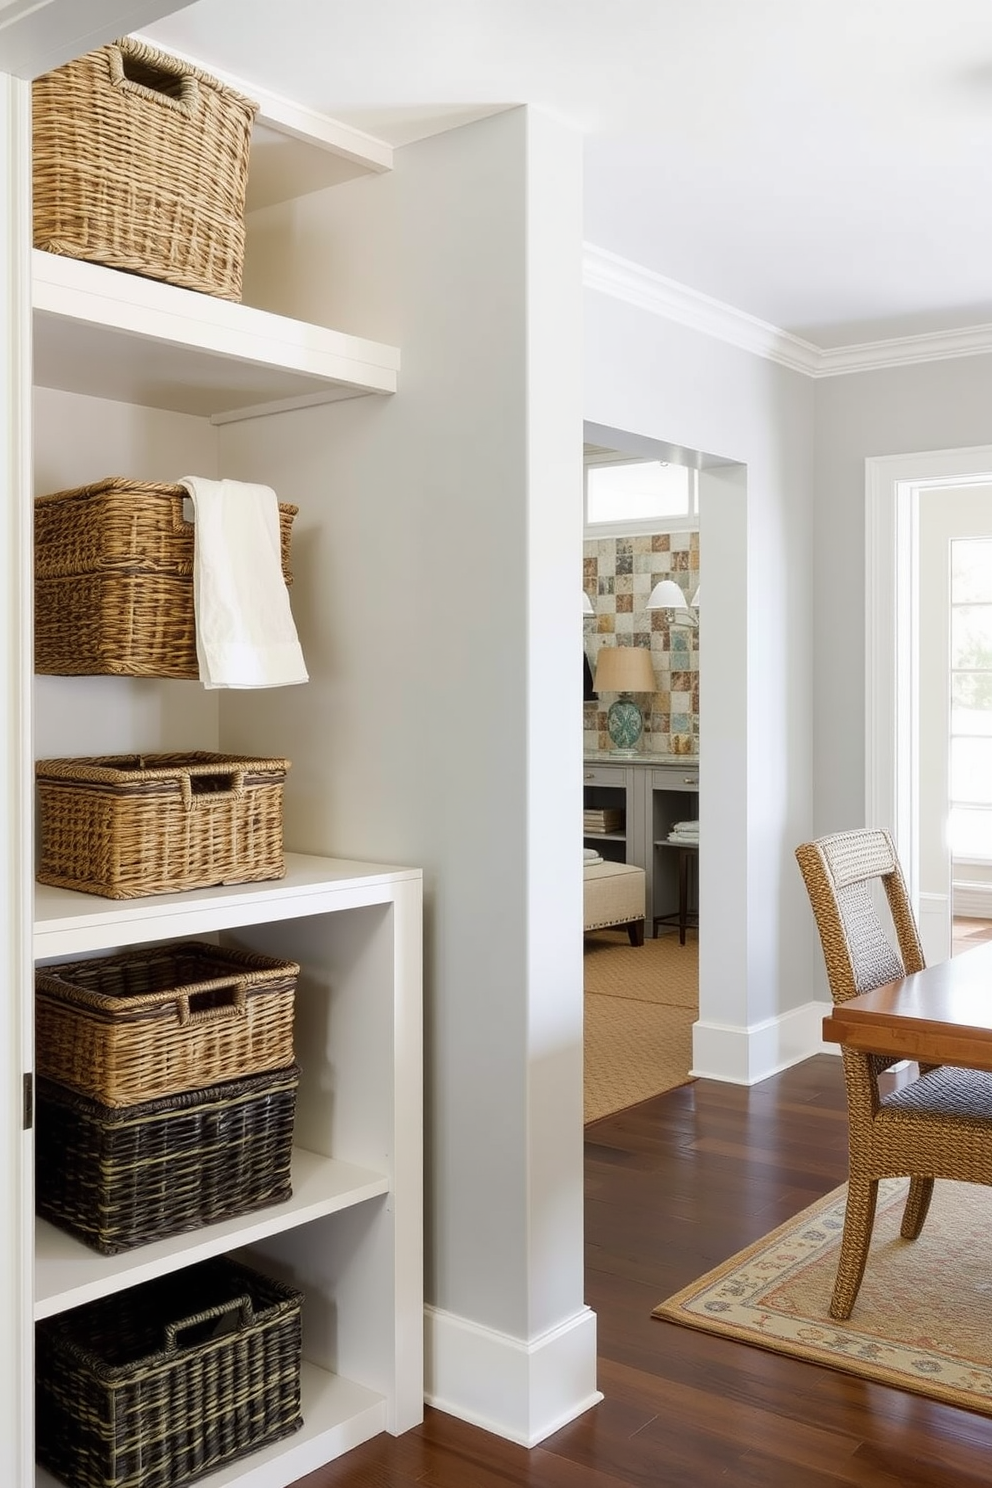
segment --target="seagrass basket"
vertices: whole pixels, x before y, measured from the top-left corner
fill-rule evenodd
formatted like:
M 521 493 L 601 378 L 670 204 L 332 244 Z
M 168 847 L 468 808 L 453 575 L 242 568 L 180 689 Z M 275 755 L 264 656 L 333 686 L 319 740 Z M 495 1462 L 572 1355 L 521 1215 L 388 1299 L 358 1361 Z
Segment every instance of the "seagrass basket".
M 100 674 L 194 679 L 198 677 L 193 586 L 195 525 L 184 518 L 185 487 L 175 484 L 137 481 L 112 475 L 94 483 L 37 497 L 34 504 L 35 672 L 75 676 Z M 293 583 L 290 562 L 292 525 L 299 507 L 278 503 L 282 572 L 287 585 Z
M 37 1382 L 37 1452 L 41 1464 L 74 1488 L 177 1488 L 296 1431 L 301 1425 L 302 1293 L 226 1257 L 211 1259 L 39 1322 L 36 1328 Z
M 293 1016 L 298 964 L 196 941 L 153 947 L 138 947 L 114 955 L 36 969 L 35 1045 L 37 1073 L 111 1107 L 122 1107 L 288 1065 L 293 1062 Z
M 291 1196 L 291 1157 L 299 1069 L 294 1065 L 283 1070 L 259 1074 L 126 1107 L 110 1108 L 42 1077 L 36 1081 L 36 1208 L 39 1215 L 105 1256 L 283 1202 Z
M 128 37 L 84 55 L 36 79 L 32 84 L 34 245 L 45 251 L 94 262 L 234 301 L 241 299 L 245 237 L 244 216 L 251 132 L 258 105 L 198 69 Z
M 204 752 L 184 753 L 39 760 L 36 764 L 39 830 L 38 882 L 117 900 L 212 886 L 282 878 L 286 872 L 283 845 L 283 790 L 289 761 Z

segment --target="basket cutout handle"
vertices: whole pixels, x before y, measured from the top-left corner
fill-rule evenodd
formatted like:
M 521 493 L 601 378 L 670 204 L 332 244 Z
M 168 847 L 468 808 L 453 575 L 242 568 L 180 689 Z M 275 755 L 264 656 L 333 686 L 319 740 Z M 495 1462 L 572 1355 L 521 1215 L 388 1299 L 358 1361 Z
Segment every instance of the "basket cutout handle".
M 186 63 L 157 52 L 130 38 L 124 38 L 107 48 L 109 59 L 111 84 L 122 92 L 191 117 L 199 102 L 199 82 Z
M 225 801 L 231 798 L 242 799 L 245 794 L 245 770 L 215 772 L 200 772 L 182 771 L 179 777 L 183 806 L 188 811 L 199 805 L 213 801 Z
M 177 992 L 176 999 L 180 1027 L 247 1016 L 247 981 L 243 978 L 216 978 L 196 984 L 190 984 Z
M 252 1301 L 248 1295 L 244 1294 L 178 1321 L 165 1323 L 165 1352 L 174 1353 L 183 1348 L 195 1347 L 236 1332 L 242 1331 L 250 1325 L 253 1317 Z M 180 1343 L 179 1334 L 187 1332 L 192 1334 Z

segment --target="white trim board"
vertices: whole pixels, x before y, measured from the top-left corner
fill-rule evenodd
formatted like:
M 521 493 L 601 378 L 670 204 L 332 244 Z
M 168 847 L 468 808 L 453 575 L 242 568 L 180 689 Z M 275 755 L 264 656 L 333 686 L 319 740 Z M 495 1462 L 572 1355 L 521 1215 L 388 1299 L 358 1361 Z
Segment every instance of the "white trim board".
M 838 1047 L 822 1040 L 822 1020 L 832 1011 L 830 1002 L 810 1001 L 800 1007 L 747 1027 L 699 1020 L 693 1027 L 693 1061 L 691 1076 L 750 1086 L 819 1053 L 838 1053 Z
M 431 1406 L 530 1449 L 604 1398 L 596 1386 L 596 1315 L 587 1307 L 536 1339 L 523 1341 L 430 1305 L 425 1307 L 425 1400 Z
M 619 255 L 586 242 L 583 249 L 583 281 L 585 288 L 598 291 L 814 378 L 895 367 L 973 355 L 992 354 L 992 324 L 983 324 L 954 330 L 875 341 L 834 348 L 822 348 L 743 311 L 661 275 Z

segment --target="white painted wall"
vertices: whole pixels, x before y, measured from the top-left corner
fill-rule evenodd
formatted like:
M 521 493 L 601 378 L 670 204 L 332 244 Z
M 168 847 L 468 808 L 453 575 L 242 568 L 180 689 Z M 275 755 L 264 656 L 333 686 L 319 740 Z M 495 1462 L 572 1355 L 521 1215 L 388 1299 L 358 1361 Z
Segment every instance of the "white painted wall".
M 873 457 L 987 445 L 992 394 L 992 356 L 978 355 L 912 366 L 820 379 L 815 386 L 816 428 L 816 500 L 814 530 L 815 619 L 814 624 L 814 830 L 818 834 L 862 825 L 865 812 L 865 459 Z
M 429 1399 L 515 1439 L 531 1443 L 595 1400 L 595 1321 L 582 1302 L 581 702 L 573 663 L 579 640 L 575 596 L 581 556 L 581 158 L 579 138 L 540 114 L 519 109 L 399 150 L 394 173 L 257 214 L 251 224 L 252 301 L 400 345 L 400 393 L 221 428 L 221 463 L 226 475 L 277 482 L 279 496 L 302 507 L 294 539 L 295 613 L 312 679 L 307 688 L 283 690 L 263 720 L 234 693 L 221 702 L 224 747 L 281 752 L 280 739 L 296 739 L 287 791 L 287 837 L 299 848 L 423 866 L 426 896 Z M 267 242 L 289 269 L 270 275 Z
M 707 572 L 706 608 L 701 617 L 701 853 L 700 1020 L 693 1035 L 695 1072 L 750 1082 L 819 1047 L 818 1009 L 813 1008 L 813 926 L 793 850 L 810 832 L 812 813 L 812 613 L 813 383 L 797 373 L 638 310 L 622 301 L 591 290 L 586 297 L 586 418 L 596 425 L 646 435 L 705 454 L 708 468 L 701 482 L 701 556 Z

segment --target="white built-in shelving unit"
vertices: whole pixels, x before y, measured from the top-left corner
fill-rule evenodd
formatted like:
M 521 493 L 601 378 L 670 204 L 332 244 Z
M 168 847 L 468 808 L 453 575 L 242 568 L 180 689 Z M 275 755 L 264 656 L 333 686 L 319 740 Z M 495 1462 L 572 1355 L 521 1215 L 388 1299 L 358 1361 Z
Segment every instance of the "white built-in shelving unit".
M 41 1220 L 35 1225 L 34 1318 L 40 1319 L 219 1253 L 238 1252 L 304 1290 L 303 1430 L 202 1480 L 207 1488 L 281 1488 L 382 1430 L 401 1432 L 421 1420 L 423 1399 L 421 942 L 421 871 L 289 852 L 284 879 L 120 902 L 36 885 L 33 950 L 37 961 L 65 960 L 134 945 L 198 936 L 298 960 L 296 1048 L 301 1069 L 290 1201 L 107 1258 Z M 34 385 L 87 401 L 76 420 L 92 442 L 93 399 L 108 399 L 108 430 L 123 404 L 138 447 L 144 426 L 163 412 L 196 417 L 189 449 L 204 448 L 202 426 L 273 415 L 312 404 L 397 391 L 398 350 L 329 328 L 34 250 L 32 264 Z M 278 99 L 263 97 L 253 146 L 250 206 L 390 168 L 390 147 Z M 64 717 L 102 711 L 101 727 L 112 728 L 114 700 L 94 679 L 44 679 L 51 714 L 52 689 L 66 687 Z M 51 466 L 55 440 L 72 440 L 72 418 L 59 426 L 38 418 L 35 461 Z M 85 734 L 85 716 L 56 751 L 46 736 L 35 741 L 37 754 L 82 753 L 71 741 Z M 200 705 L 189 749 L 224 747 L 222 740 L 205 738 Z M 191 457 L 181 445 L 175 452 L 175 479 Z M 142 718 L 149 717 L 148 683 L 141 683 Z M 49 1488 L 55 1481 L 39 1468 L 35 1483 Z M 272 707 L 272 694 L 260 694 L 258 708 Z M 227 80 L 257 98 L 250 83 Z

